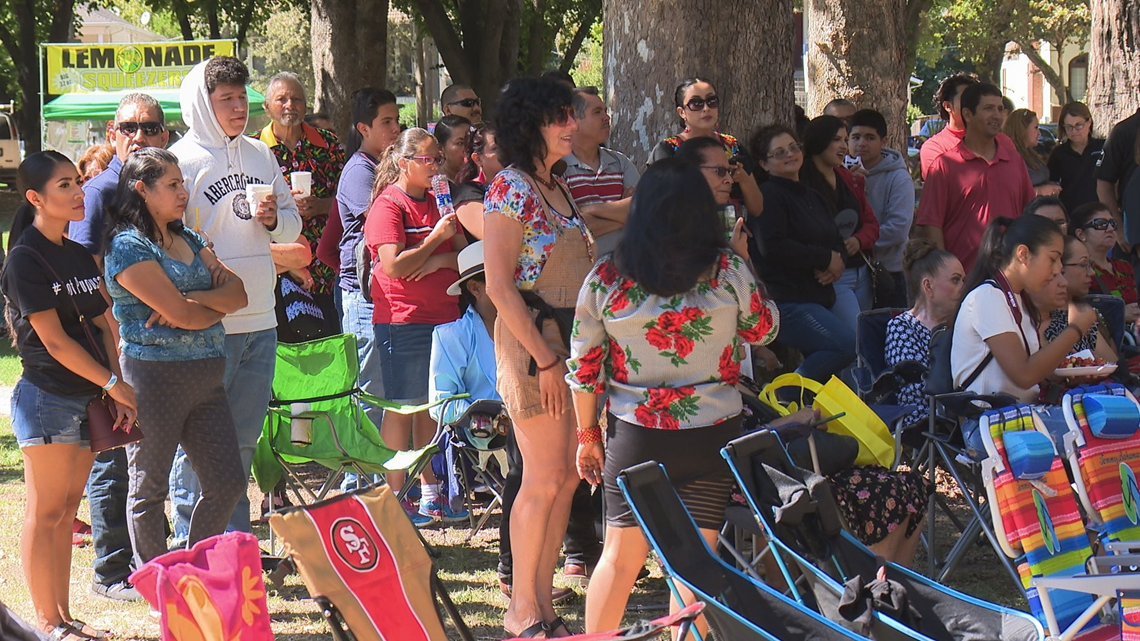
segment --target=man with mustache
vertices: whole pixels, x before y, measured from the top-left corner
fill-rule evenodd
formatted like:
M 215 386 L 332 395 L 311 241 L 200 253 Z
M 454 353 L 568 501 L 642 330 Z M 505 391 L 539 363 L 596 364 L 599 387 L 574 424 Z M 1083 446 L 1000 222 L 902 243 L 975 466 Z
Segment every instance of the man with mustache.
M 934 160 L 928 172 L 915 222 L 918 234 L 932 240 L 939 248 L 948 250 L 960 259 L 968 272 L 973 266 L 985 227 L 996 217 L 1016 218 L 1035 195 L 1025 163 L 1008 138 L 1000 134 L 1005 118 L 1002 93 L 993 84 L 975 83 L 963 89 L 960 100 L 966 134 L 960 143 Z
M 571 194 L 597 241 L 597 257 L 612 252 L 617 245 L 628 214 L 632 195 L 640 176 L 635 166 L 625 155 L 604 146 L 610 134 L 611 120 L 607 109 L 594 86 L 573 89 L 573 106 L 579 129 L 572 134 L 572 153 L 564 158 L 566 168 L 562 175 L 570 188 Z
M 306 93 L 299 78 L 291 72 L 281 72 L 270 78 L 266 90 L 265 109 L 272 122 L 251 136 L 264 142 L 273 153 L 287 182 L 291 181 L 290 174 L 297 171 L 311 172 L 311 194 L 305 197 L 294 188 L 293 193 L 302 222 L 302 235 L 310 252 L 298 251 L 297 243 L 279 243 L 271 248 L 279 271 L 285 271 L 303 287 L 309 290 L 325 315 L 328 334 L 340 333 L 339 309 L 334 301 L 335 271 L 315 258 L 317 245 L 324 232 L 335 200 L 336 188 L 345 160 L 345 152 L 335 134 L 306 123 L 307 107 Z
M 131 571 L 132 550 L 126 523 L 126 505 L 128 489 L 128 466 L 125 448 L 117 448 L 97 454 L 88 480 L 87 492 L 91 515 L 92 537 L 95 554 L 92 592 L 113 600 L 134 601 L 142 599 L 127 579 Z M 107 127 L 107 141 L 114 145 L 115 155 L 105 170 L 83 185 L 85 214 L 83 220 L 70 223 L 68 237 L 86 247 L 101 265 L 106 218 L 105 206 L 112 202 L 118 185 L 120 171 L 129 154 L 147 147 L 165 147 L 170 136 L 164 124 L 164 113 L 158 101 L 149 94 L 132 93 L 122 97 L 113 120 Z

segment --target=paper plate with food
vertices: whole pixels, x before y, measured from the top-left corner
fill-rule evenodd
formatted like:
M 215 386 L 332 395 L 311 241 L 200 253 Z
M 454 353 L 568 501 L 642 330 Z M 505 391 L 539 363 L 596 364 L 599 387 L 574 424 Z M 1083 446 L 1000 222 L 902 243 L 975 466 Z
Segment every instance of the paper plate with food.
M 1106 377 L 1114 372 L 1117 368 L 1117 363 L 1108 363 L 1101 359 L 1094 356 L 1091 351 L 1086 349 L 1068 356 L 1054 372 L 1058 376 L 1069 378 L 1074 377 Z

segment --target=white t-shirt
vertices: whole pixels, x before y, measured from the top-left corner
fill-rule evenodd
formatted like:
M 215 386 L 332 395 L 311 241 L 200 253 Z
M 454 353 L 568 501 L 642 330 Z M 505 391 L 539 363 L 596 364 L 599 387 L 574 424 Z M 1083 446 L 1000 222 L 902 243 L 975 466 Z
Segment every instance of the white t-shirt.
M 975 370 L 990 351 L 985 339 L 1005 333 L 1013 333 L 1021 343 L 1022 337 L 1015 322 L 1013 314 L 1001 290 L 989 284 L 983 284 L 968 294 L 962 304 L 955 322 L 951 354 L 951 364 L 955 386 L 960 386 Z M 1039 394 L 1038 386 L 1034 385 L 1028 389 L 1021 388 L 1008 377 L 996 359 L 992 359 L 967 390 L 981 394 L 1006 393 L 1026 403 L 1036 402 Z M 1021 326 L 1031 354 L 1039 350 L 1038 334 L 1022 304 L 1022 296 L 1017 294 L 1018 304 L 1023 311 Z

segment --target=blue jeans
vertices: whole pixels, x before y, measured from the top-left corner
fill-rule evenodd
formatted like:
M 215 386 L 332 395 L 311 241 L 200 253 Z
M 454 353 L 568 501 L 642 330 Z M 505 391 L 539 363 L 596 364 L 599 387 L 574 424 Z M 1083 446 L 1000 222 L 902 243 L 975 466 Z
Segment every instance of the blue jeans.
M 824 383 L 833 375 L 837 374 L 856 359 L 855 344 L 856 340 L 854 326 L 849 324 L 830 309 L 815 303 L 776 302 L 781 316 L 778 341 L 802 351 L 805 359 L 796 371 L 800 375 Z
M 857 267 L 849 267 L 845 269 L 839 280 L 834 283 L 836 299 L 831 311 L 854 332 L 857 325 L 857 320 L 859 313 L 872 309 L 874 289 L 869 268 L 865 264 Z
M 342 332 L 351 333 L 356 337 L 358 351 L 359 369 L 358 384 L 361 390 L 381 398 L 386 398 L 379 356 L 373 349 L 374 341 L 373 304 L 365 300 L 359 290 L 344 290 L 338 286 L 341 295 L 342 317 Z M 383 416 L 383 410 L 367 404 L 361 404 L 365 415 L 378 429 L 381 424 Z M 357 486 L 357 475 L 352 472 L 346 472 L 341 488 L 346 491 Z
M 91 518 L 92 538 L 95 556 L 93 567 L 95 583 L 108 586 L 127 580 L 131 572 L 132 548 L 128 533 L 126 509 L 129 480 L 126 451 L 123 447 L 98 453 L 95 457 L 87 484 L 87 493 Z
M 382 323 L 374 325 L 375 337 L 372 356 L 380 362 L 384 380 L 384 388 L 388 399 L 402 404 L 413 405 L 425 403 L 428 398 L 430 360 L 434 325 L 425 323 Z
M 1047 429 L 1054 444 L 1055 450 L 1059 456 L 1065 457 L 1064 438 L 1069 429 L 1062 407 L 1054 405 L 1034 405 L 1033 409 Z M 967 454 L 977 461 L 981 461 L 988 457 L 981 432 L 979 420 L 971 419 L 964 419 L 962 423 L 962 434 Z
M 244 477 L 248 480 L 252 460 L 257 442 L 262 432 L 266 413 L 271 396 L 276 354 L 276 329 L 270 329 L 250 333 L 225 335 L 226 357 L 224 383 L 235 428 Z M 184 544 L 189 534 L 190 518 L 201 494 L 198 479 L 183 449 L 179 446 L 170 474 L 171 497 L 175 545 Z M 227 531 L 250 532 L 250 507 L 247 494 L 243 492 L 227 527 Z

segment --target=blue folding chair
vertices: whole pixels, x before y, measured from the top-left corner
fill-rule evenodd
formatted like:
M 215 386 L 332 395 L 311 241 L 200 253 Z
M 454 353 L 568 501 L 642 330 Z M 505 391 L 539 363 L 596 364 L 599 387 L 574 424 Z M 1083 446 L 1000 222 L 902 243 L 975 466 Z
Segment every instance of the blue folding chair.
M 827 619 L 730 566 L 712 552 L 669 481 L 663 466 L 651 461 L 623 470 L 619 475 L 617 481 L 642 529 L 665 569 L 672 593 L 679 602 L 678 584 L 690 590 L 698 600 L 706 604 L 705 614 L 716 638 L 736 641 L 765 640 L 797 640 L 828 641 L 866 638 Z M 926 639 L 886 617 L 874 615 L 871 638 L 882 640 Z
M 841 528 L 838 510 L 823 478 L 796 467 L 788 456 L 778 435 L 766 429 L 732 440 L 722 451 L 769 543 L 766 553 L 772 553 L 794 598 L 817 609 L 830 619 L 836 620 L 842 616 L 839 604 L 846 587 L 857 577 L 866 585 L 874 580 L 882 567 L 885 577 L 905 590 L 908 605 L 919 615 L 909 625 L 922 634 L 939 641 L 962 641 L 980 639 L 1001 639 L 1007 641 L 1039 641 L 1045 637 L 1040 623 L 1028 614 L 983 601 L 943 586 L 899 565 L 881 560 L 863 544 Z M 800 590 L 791 567 L 800 571 L 808 589 Z
M 889 426 L 896 439 L 896 452 L 901 455 L 904 435 L 911 433 L 910 426 L 903 424 L 906 417 L 920 408 L 912 405 L 899 405 L 896 394 L 904 386 L 921 381 L 927 372 L 926 364 L 908 359 L 889 367 L 886 361 L 887 326 L 891 319 L 908 311 L 900 308 L 884 308 L 863 312 L 858 315 L 856 331 L 856 365 L 852 372 L 855 384 L 855 390 L 874 412 Z M 921 437 L 909 439 L 908 444 L 917 450 L 922 444 Z

